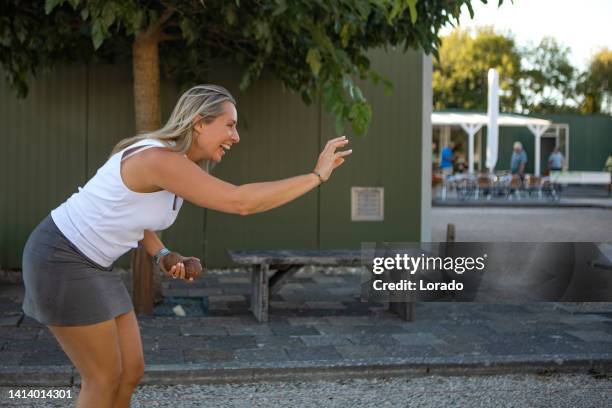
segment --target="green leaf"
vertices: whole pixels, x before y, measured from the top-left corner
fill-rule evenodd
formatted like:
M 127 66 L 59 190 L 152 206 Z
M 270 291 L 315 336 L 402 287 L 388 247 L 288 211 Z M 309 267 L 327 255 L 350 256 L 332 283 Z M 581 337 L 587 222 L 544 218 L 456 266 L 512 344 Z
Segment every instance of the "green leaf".
M 107 31 L 110 26 L 114 23 L 116 17 L 117 7 L 115 3 L 107 2 L 104 7 L 101 18 L 103 25 L 105 31 Z
M 419 0 L 406 0 L 410 13 L 411 20 L 412 24 L 415 24 L 417 19 L 417 14 L 416 5 L 418 1 Z
M 347 47 L 350 37 L 350 26 L 346 22 L 342 27 L 341 31 L 340 32 L 341 44 L 343 47 Z
M 89 9 L 87 8 L 83 8 L 81 11 L 80 16 L 81 14 L 81 19 L 85 21 L 89 16 Z
M 277 16 L 284 13 L 287 9 L 288 7 L 286 1 L 287 0 L 276 0 L 277 6 L 272 14 L 273 16 Z
M 104 40 L 105 35 L 100 20 L 95 20 L 92 26 L 92 29 L 91 34 L 94 47 L 94 49 L 98 49 L 100 47 Z
M 69 0 L 69 1 L 72 6 L 75 11 L 77 7 L 80 2 L 80 0 Z
M 234 8 L 231 6 L 226 9 L 226 20 L 229 25 L 232 26 L 236 23 L 237 19 L 237 17 Z
M 50 14 L 53 9 L 60 5 L 65 1 L 63 0 L 46 0 L 45 3 L 45 14 L 48 15 Z
M 317 78 L 321 67 L 321 57 L 319 51 L 315 48 L 310 48 L 307 54 L 306 61 L 309 65 L 314 76 Z

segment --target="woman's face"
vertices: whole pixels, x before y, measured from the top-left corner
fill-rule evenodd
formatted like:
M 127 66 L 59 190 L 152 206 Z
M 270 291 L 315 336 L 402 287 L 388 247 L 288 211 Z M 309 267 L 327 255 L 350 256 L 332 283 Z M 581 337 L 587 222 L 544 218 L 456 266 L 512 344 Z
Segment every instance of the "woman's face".
M 188 157 L 199 160 L 202 159 L 212 160 L 218 163 L 222 158 L 230 150 L 232 146 L 240 141 L 240 138 L 236 127 L 237 123 L 237 112 L 233 103 L 227 101 L 223 103 L 224 113 L 216 118 L 210 124 L 200 119 L 194 127 L 194 142 Z

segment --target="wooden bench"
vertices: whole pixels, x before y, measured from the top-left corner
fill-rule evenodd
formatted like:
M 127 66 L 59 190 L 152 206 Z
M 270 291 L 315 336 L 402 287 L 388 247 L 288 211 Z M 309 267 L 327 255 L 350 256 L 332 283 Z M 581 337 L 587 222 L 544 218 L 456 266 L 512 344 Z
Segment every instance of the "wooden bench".
M 321 266 L 363 266 L 361 251 L 357 250 L 254 250 L 244 251 L 228 250 L 229 255 L 233 262 L 250 268 L 251 274 L 251 311 L 259 322 L 268 322 L 269 298 L 272 294 L 277 293 L 284 283 L 288 281 L 301 268 L 306 265 Z M 397 314 L 407 321 L 414 321 L 414 302 L 389 302 L 389 310 Z

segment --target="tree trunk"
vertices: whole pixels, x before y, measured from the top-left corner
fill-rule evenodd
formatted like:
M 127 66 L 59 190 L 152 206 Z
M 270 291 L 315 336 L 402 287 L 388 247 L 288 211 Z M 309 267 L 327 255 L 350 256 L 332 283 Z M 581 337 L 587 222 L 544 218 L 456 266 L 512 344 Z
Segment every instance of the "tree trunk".
M 133 44 L 133 67 L 135 122 L 136 133 L 141 133 L 158 129 L 161 123 L 160 94 L 159 49 L 159 33 L 143 32 L 137 36 Z M 135 312 L 141 314 L 152 315 L 154 304 L 162 300 L 160 276 L 153 272 L 157 270 L 153 263 L 151 257 L 140 244 L 133 252 L 131 264 L 133 276 L 133 297 Z

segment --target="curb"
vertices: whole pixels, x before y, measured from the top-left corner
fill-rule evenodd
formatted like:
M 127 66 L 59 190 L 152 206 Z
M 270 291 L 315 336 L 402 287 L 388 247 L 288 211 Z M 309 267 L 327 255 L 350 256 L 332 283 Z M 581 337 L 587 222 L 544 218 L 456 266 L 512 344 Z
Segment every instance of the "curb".
M 513 208 L 592 208 L 612 210 L 612 204 L 609 205 L 596 203 L 539 203 L 535 202 L 529 203 L 519 203 L 513 204 L 502 202 L 471 202 L 448 201 L 444 202 L 432 201 L 432 207 L 491 207 L 498 208 L 496 207 Z
M 244 383 L 262 381 L 303 381 L 325 379 L 361 378 L 391 376 L 406 376 L 417 377 L 431 375 L 471 376 L 484 375 L 562 373 L 595 372 L 606 374 L 612 373 L 612 353 L 595 355 L 591 354 L 577 355 L 566 358 L 560 355 L 532 356 L 511 356 L 475 357 L 397 358 L 384 358 L 376 360 L 345 360 L 338 362 L 320 361 L 247 364 L 228 364 L 224 366 L 217 364 L 153 364 L 146 366 L 141 385 L 207 384 L 214 383 Z M 0 366 L 0 386 L 72 386 L 80 384 L 80 378 L 73 366 Z

